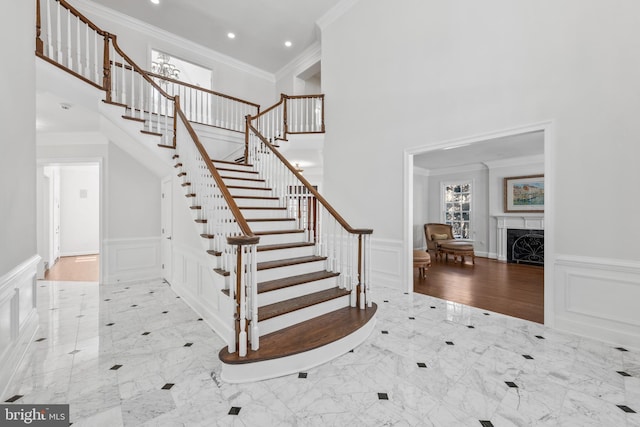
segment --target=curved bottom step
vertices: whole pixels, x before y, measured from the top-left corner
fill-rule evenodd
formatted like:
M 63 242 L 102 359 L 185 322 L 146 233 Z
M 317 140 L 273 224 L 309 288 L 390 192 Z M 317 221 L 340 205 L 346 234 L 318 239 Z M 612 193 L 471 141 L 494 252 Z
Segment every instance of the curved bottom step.
M 264 336 L 260 338 L 260 349 L 242 358 L 238 357 L 238 353 L 229 353 L 227 348 L 222 349 L 219 354 L 222 363 L 221 380 L 231 383 L 241 383 L 263 380 L 296 373 L 325 363 L 351 350 L 363 342 L 371 333 L 375 325 L 376 303 L 365 310 L 349 307 L 338 310 Z

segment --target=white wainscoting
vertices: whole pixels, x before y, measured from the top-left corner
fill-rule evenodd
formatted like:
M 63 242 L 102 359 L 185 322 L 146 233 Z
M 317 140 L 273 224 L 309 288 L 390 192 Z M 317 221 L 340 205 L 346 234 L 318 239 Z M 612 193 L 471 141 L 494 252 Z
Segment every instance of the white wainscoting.
M 136 281 L 157 279 L 161 277 L 161 265 L 160 236 L 156 237 L 138 238 L 106 239 L 103 242 L 102 260 L 103 264 L 103 278 L 102 282 L 107 284 L 132 282 Z
M 403 280 L 403 244 L 401 240 L 375 238 L 371 237 L 371 283 L 375 292 L 375 286 L 385 286 L 404 291 L 405 292 L 407 287 Z
M 35 255 L 18 266 L 0 278 L 0 395 L 4 395 L 7 387 L 34 338 L 38 328 L 38 318 L 36 306 L 36 272 L 40 257 Z
M 185 245 L 173 243 L 172 248 L 172 276 L 169 281 L 175 292 L 193 309 L 205 320 L 214 331 L 227 342 L 231 339 L 233 331 L 233 307 L 229 298 L 221 292 L 225 285 L 224 278 L 213 271 L 213 263 L 208 259 L 209 255 L 201 248 L 196 249 Z
M 631 348 L 640 349 L 640 262 L 557 255 L 554 270 L 555 294 L 555 327 L 564 330 Z

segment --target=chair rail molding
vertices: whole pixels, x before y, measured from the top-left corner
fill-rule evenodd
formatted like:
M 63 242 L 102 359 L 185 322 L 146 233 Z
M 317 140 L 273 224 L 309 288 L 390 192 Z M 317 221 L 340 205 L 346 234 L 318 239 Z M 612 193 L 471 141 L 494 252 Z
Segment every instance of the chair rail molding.
M 37 266 L 40 261 L 40 256 L 34 255 L 4 275 L 0 279 L 0 394 L 4 395 L 9 384 L 31 344 L 38 329 L 37 300 L 36 296 L 37 284 L 36 278 Z
M 559 329 L 634 349 L 640 350 L 640 312 L 637 308 L 637 303 L 640 299 L 640 261 L 587 257 L 557 254 L 553 273 L 555 277 L 555 326 Z
M 507 229 L 514 229 L 537 230 L 544 230 L 544 214 L 530 214 L 528 215 L 493 215 L 497 222 L 497 237 L 496 241 L 497 247 L 496 254 L 499 261 L 507 261 Z

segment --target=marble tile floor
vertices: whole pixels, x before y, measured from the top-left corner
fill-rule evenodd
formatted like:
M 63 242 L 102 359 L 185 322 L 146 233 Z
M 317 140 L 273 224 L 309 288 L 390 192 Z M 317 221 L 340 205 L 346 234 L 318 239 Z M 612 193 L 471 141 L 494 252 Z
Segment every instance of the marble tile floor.
M 224 343 L 163 281 L 107 286 L 93 282 L 38 282 L 40 328 L 28 354 L 1 401 L 20 403 L 70 403 L 70 422 L 75 426 L 497 426 L 640 426 L 640 352 L 548 329 L 542 325 L 422 295 L 407 295 L 393 289 L 377 289 L 378 319 L 374 333 L 361 346 L 329 363 L 298 374 L 250 384 L 230 385 L 219 381 L 220 363 L 216 355 Z

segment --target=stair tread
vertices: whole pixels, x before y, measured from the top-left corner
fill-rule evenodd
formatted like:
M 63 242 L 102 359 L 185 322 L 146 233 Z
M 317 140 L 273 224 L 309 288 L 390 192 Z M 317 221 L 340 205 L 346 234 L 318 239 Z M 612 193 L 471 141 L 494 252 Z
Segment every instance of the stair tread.
M 219 167 L 221 168 L 217 168 L 218 171 L 233 172 L 238 172 L 242 173 L 253 174 L 257 175 L 260 173 L 257 171 L 247 170 L 243 170 L 227 168 Z
M 270 269 L 295 265 L 307 263 L 311 262 L 322 261 L 327 259 L 326 257 L 318 256 L 302 256 L 304 257 L 299 257 L 270 261 L 261 262 L 257 263 L 257 271 Z
M 140 122 L 145 122 L 145 120 L 140 118 L 134 117 L 132 116 L 122 115 L 122 118 L 128 120 Z
M 290 221 L 294 221 L 297 219 L 293 218 L 248 218 L 247 217 L 246 222 L 275 222 Z
M 319 271 L 317 272 L 309 273 L 285 278 L 272 280 L 258 283 L 258 294 L 275 290 L 312 282 L 339 276 L 339 273 L 324 271 Z
M 240 166 L 253 167 L 253 165 L 252 164 L 236 163 L 238 162 L 220 160 L 212 159 L 211 160 L 212 162 L 226 164 L 238 165 Z
M 280 198 L 273 196 L 231 196 L 235 199 L 248 199 L 267 200 L 277 200 Z
M 242 206 L 244 207 L 239 207 L 240 210 L 274 210 L 285 211 L 288 209 L 285 207 L 271 207 L 265 206 L 267 207 L 253 206 Z
M 247 181 L 252 182 L 265 182 L 265 180 L 264 179 L 252 178 L 234 177 L 226 176 L 221 176 L 222 179 L 235 180 Z
M 315 305 L 351 294 L 346 289 L 345 290 L 337 287 L 333 288 L 317 292 L 286 300 L 264 306 L 258 308 L 258 322 L 262 321 Z
M 246 186 L 235 185 L 231 186 L 227 186 L 228 189 L 247 189 L 254 190 L 269 191 L 273 190 L 270 188 L 258 187 Z
M 260 348 L 256 351 L 249 350 L 246 357 L 240 357 L 238 352 L 229 353 L 228 347 L 224 347 L 219 353 L 219 358 L 223 363 L 232 364 L 239 364 L 252 363 L 280 358 L 297 354 L 312 350 L 334 342 L 349 335 L 368 323 L 376 313 L 377 305 L 373 303 L 371 308 L 363 310 L 353 307 L 346 307 L 260 337 Z
M 141 130 L 140 132 L 144 134 L 155 136 L 163 136 L 163 134 L 162 133 L 152 132 L 154 131 Z
M 316 245 L 312 242 L 299 242 L 297 243 L 287 243 L 277 244 L 258 246 L 257 249 L 258 252 L 285 249 L 306 247 Z

